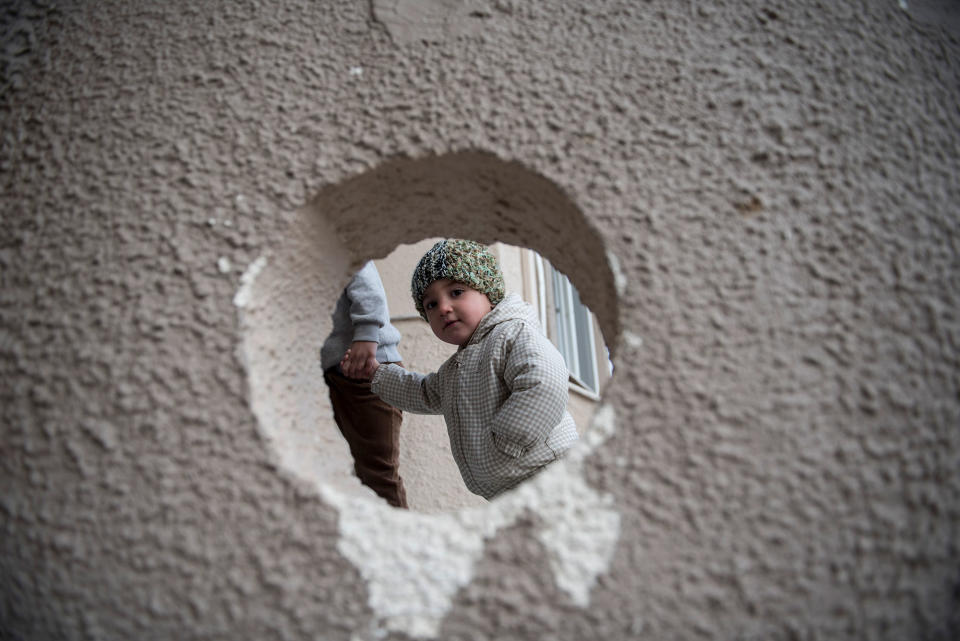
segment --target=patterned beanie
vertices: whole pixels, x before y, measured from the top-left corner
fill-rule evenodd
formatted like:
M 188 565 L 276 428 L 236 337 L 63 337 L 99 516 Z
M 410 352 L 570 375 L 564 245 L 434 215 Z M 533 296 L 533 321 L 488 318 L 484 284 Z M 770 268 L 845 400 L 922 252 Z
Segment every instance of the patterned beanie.
M 505 292 L 504 281 L 497 259 L 482 245 L 471 240 L 447 239 L 437 243 L 422 257 L 414 271 L 411 283 L 411 291 L 415 306 L 421 317 L 426 321 L 426 316 L 422 301 L 425 290 L 436 280 L 448 279 L 462 283 L 486 295 L 494 306 L 504 299 Z

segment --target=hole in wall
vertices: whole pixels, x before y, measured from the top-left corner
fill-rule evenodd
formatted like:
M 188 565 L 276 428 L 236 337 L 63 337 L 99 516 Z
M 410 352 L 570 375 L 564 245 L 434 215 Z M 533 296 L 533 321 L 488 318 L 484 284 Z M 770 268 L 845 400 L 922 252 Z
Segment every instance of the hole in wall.
M 495 247 L 529 248 L 569 278 L 587 306 L 596 312 L 596 325 L 612 347 L 617 335 L 617 299 L 614 281 L 601 238 L 572 201 L 555 183 L 521 165 L 483 152 L 463 152 L 419 159 L 395 159 L 367 172 L 326 188 L 296 215 L 286 242 L 249 268 L 236 301 L 242 309 L 243 353 L 249 379 L 251 402 L 261 429 L 284 470 L 314 485 L 381 501 L 353 475 L 350 452 L 333 421 L 317 351 L 331 329 L 330 316 L 337 298 L 354 273 L 371 257 L 385 263 L 394 251 L 411 251 L 417 260 L 430 239 L 440 237 L 470 238 Z M 409 270 L 380 270 L 387 289 L 409 299 Z M 435 512 L 451 505 L 479 505 L 487 502 L 458 493 L 457 497 L 422 502 L 418 509 Z M 401 347 L 407 366 L 421 372 L 420 351 L 406 338 Z M 433 340 L 434 357 L 442 356 L 439 341 Z M 392 316 L 403 317 L 404 311 L 391 306 Z M 583 437 L 587 421 L 577 425 Z M 401 474 L 407 477 L 406 466 L 401 458 Z

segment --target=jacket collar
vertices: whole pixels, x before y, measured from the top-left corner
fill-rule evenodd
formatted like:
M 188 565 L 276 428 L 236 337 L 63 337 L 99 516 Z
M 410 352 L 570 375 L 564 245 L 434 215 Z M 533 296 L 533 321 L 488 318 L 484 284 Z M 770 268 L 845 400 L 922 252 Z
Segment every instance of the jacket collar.
M 540 327 L 534 308 L 523 300 L 520 296 L 514 293 L 508 293 L 503 300 L 484 316 L 466 345 L 461 347 L 458 351 L 481 340 L 498 325 L 504 322 L 512 320 L 520 320 L 532 324 L 538 328 Z

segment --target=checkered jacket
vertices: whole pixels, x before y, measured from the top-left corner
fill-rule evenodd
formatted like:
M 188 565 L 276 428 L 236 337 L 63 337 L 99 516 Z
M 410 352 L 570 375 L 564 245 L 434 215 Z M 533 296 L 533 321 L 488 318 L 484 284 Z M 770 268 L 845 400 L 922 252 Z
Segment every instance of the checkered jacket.
M 426 375 L 411 372 L 393 364 L 379 366 L 372 382 L 372 390 L 389 403 L 405 411 L 424 414 L 444 414 L 453 454 L 468 490 L 489 499 L 515 486 L 564 454 L 579 437 L 568 410 L 568 371 L 562 356 L 543 333 L 533 309 L 515 294 L 510 294 L 482 319 L 470 341 L 442 364 L 437 372 Z

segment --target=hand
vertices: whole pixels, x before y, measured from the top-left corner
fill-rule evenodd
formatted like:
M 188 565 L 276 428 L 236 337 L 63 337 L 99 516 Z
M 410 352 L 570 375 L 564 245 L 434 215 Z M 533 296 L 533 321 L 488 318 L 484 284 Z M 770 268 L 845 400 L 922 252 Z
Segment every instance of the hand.
M 378 343 L 371 341 L 354 341 L 340 362 L 340 367 L 343 374 L 348 378 L 363 380 L 371 380 L 380 364 L 376 359 L 376 354 Z

